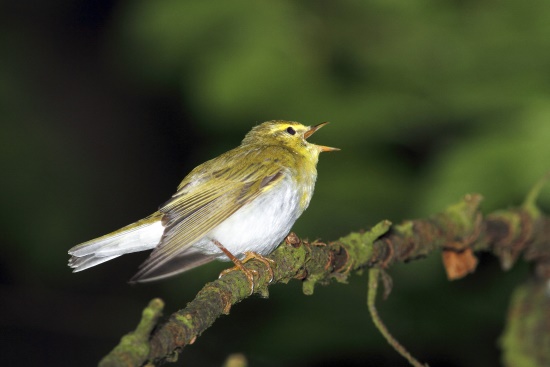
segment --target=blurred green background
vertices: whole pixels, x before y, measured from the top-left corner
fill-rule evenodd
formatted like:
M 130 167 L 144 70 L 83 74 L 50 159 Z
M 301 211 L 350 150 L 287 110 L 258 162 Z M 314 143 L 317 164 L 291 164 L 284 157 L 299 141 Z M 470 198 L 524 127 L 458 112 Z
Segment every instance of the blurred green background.
M 519 204 L 531 185 L 550 169 L 550 2 L 541 0 L 516 1 L 458 0 L 282 1 L 82 0 L 10 1 L 0 3 L 0 162 L 1 166 L 0 355 L 5 366 L 93 366 L 136 324 L 149 299 L 158 296 L 167 302 L 167 314 L 185 305 L 205 283 L 214 279 L 228 264 L 214 263 L 165 282 L 134 286 L 125 283 L 148 254 L 129 255 L 76 275 L 66 266 L 68 248 L 149 215 L 170 196 L 186 173 L 198 164 L 237 145 L 251 126 L 269 119 L 288 119 L 310 124 L 333 122 L 312 138 L 312 142 L 342 148 L 341 152 L 321 155 L 316 192 L 311 205 L 293 229 L 301 236 L 331 240 L 388 218 L 394 222 L 432 215 L 470 191 L 484 194 L 484 212 Z M 336 284 L 317 288 L 314 296 L 303 296 L 298 282 L 271 287 L 270 299 L 251 298 L 235 307 L 181 354 L 179 366 L 219 366 L 230 353 L 243 352 L 252 366 L 407 366 L 374 329 L 365 307 L 367 278 L 355 275 L 348 285 Z M 447 283 L 438 253 L 427 259 L 391 268 L 395 288 L 387 302 L 379 301 L 380 312 L 393 334 L 418 358 L 434 366 L 500 366 L 498 337 L 503 330 L 507 304 L 513 288 L 528 276 L 528 267 L 521 263 L 505 274 L 491 256 L 482 256 L 479 271 L 463 280 Z M 549 189 L 540 200 L 548 208 Z

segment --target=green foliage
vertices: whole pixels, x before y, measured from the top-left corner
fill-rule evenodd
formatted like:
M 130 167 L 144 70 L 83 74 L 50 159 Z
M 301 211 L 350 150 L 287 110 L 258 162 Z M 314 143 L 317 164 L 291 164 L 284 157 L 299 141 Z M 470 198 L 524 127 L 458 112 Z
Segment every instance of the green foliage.
M 550 303 L 548 295 L 548 285 L 541 282 L 537 283 L 531 282 L 517 286 L 513 293 L 509 310 L 506 329 L 500 342 L 504 352 L 502 360 L 504 366 L 521 366 L 530 367 L 545 366 L 550 363 L 550 353 L 548 347 L 550 344 L 550 329 L 548 309 L 550 308 Z
M 311 123 L 327 120 L 335 122 L 332 132 L 317 138 L 343 148 L 341 159 L 332 157 L 320 174 L 337 176 L 334 187 L 341 181 L 364 207 L 391 206 L 387 214 L 398 215 L 410 204 L 421 204 L 412 213 L 437 211 L 448 202 L 468 192 L 476 191 L 484 194 L 491 209 L 521 196 L 532 182 L 548 170 L 549 152 L 545 145 L 549 141 L 547 67 L 550 62 L 547 35 L 550 31 L 550 4 L 543 1 L 530 1 L 520 6 L 513 1 L 501 2 L 381 1 L 311 2 L 211 2 L 166 0 L 129 3 L 119 27 L 117 41 L 125 67 L 134 68 L 132 74 L 149 83 L 172 83 L 178 81 L 186 103 L 206 129 L 229 129 L 236 125 L 244 131 L 251 122 L 274 118 L 294 119 Z M 417 155 L 419 172 L 404 171 L 408 157 L 388 157 L 386 150 L 397 147 Z M 396 196 L 398 200 L 379 200 L 377 181 L 394 186 L 384 197 Z M 333 207 L 342 200 L 342 194 L 326 198 L 328 207 Z

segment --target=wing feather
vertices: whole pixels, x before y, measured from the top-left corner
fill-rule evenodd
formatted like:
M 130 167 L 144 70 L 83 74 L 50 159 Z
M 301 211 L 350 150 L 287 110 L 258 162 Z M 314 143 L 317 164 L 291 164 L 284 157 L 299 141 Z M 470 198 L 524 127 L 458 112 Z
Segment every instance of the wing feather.
M 279 164 L 272 157 L 277 154 L 267 154 L 260 149 L 235 152 L 238 154 L 251 155 L 250 162 L 258 162 L 252 165 L 232 164 L 230 162 L 242 162 L 243 157 L 225 162 L 226 164 L 222 175 L 209 167 L 212 161 L 207 162 L 194 170 L 185 178 L 176 194 L 158 210 L 163 214 L 162 221 L 166 228 L 160 243 L 142 265 L 139 272 L 134 276 L 133 281 L 147 278 L 149 274 L 155 273 L 172 259 L 181 255 L 200 239 L 242 207 L 253 200 L 265 190 L 271 186 L 282 180 L 287 169 Z M 260 161 L 252 156 L 261 153 L 269 158 Z M 264 149 L 280 149 L 277 147 L 265 147 Z M 225 160 L 223 155 L 218 158 Z

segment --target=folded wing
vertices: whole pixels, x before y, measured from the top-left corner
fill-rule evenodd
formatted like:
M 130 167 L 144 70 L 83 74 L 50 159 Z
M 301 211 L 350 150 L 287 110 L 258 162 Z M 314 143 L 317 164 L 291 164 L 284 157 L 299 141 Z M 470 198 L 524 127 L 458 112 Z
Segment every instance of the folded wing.
M 146 261 L 141 265 L 140 270 L 131 280 L 135 282 L 153 280 L 173 275 L 212 260 L 216 256 L 199 254 L 192 246 L 230 216 L 270 187 L 280 181 L 284 176 L 285 168 L 274 163 L 271 158 L 259 162 L 251 156 L 251 162 L 258 162 L 251 165 L 231 165 L 231 162 L 243 162 L 242 158 L 227 160 L 224 165 L 218 163 L 226 157 L 220 156 L 216 163 L 224 169 L 216 170 L 211 167 L 211 160 L 193 170 L 180 185 L 177 193 L 161 207 L 162 220 L 165 230 L 160 243 L 154 250 Z M 251 155 L 259 154 L 260 150 L 248 150 L 235 153 Z M 173 264 L 180 263 L 179 271 Z M 189 257 L 189 263 L 186 263 L 185 257 Z

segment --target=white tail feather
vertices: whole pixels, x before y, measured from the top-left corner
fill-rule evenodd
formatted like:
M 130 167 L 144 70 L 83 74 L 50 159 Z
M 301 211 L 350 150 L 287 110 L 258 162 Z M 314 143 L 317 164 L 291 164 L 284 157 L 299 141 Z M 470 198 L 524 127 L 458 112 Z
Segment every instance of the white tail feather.
M 158 245 L 164 231 L 164 227 L 160 221 L 155 221 L 141 224 L 124 230 L 83 243 L 71 249 L 68 254 L 73 255 L 69 261 L 69 266 L 73 268 L 75 272 L 81 271 L 128 253 L 143 251 L 152 249 Z

